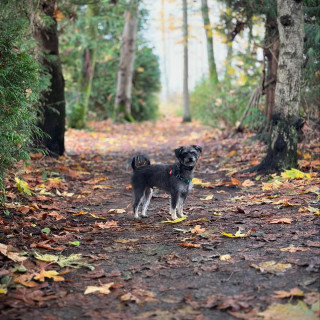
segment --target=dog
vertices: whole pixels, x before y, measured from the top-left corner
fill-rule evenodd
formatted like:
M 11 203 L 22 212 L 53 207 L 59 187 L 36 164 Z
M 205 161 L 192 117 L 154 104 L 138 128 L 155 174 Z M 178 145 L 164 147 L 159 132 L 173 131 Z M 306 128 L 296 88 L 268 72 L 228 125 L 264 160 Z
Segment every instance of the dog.
M 133 171 L 131 181 L 134 197 L 133 209 L 135 218 L 139 218 L 139 208 L 142 204 L 141 216 L 146 218 L 146 212 L 152 196 L 154 186 L 169 193 L 171 197 L 170 213 L 173 220 L 177 219 L 177 213 L 179 217 L 184 217 L 183 210 L 183 206 L 188 194 L 192 187 L 193 172 L 196 164 L 202 152 L 202 148 L 197 145 L 192 145 L 190 146 L 182 146 L 174 150 L 176 156 L 179 161 L 174 164 L 155 164 L 151 165 L 148 157 L 141 155 L 137 155 L 132 158 L 131 163 Z

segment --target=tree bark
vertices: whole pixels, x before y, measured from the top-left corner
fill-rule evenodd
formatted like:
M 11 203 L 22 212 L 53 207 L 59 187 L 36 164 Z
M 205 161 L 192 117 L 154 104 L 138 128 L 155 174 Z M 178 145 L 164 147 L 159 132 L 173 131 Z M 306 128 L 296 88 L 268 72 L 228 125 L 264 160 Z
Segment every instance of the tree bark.
M 275 93 L 275 107 L 272 117 L 272 131 L 267 154 L 265 158 L 257 168 L 258 171 L 273 172 L 296 167 L 297 161 L 297 121 L 299 117 L 300 90 L 301 82 L 301 73 L 303 58 L 303 39 L 304 35 L 303 30 L 303 14 L 301 1 L 295 0 L 277 0 L 277 18 L 280 42 L 280 49 L 278 66 L 277 81 Z
M 267 61 L 266 65 L 267 68 L 264 91 L 266 95 L 266 101 L 265 114 L 268 122 L 272 121 L 272 115 L 274 110 L 275 98 L 275 92 L 276 86 L 278 65 L 279 53 L 279 37 L 277 24 L 277 20 L 269 15 L 267 15 L 265 36 L 264 47 L 264 55 Z
M 54 15 L 55 7 L 56 9 L 57 0 L 48 1 L 40 0 L 39 7 L 42 15 L 46 16 L 50 23 L 44 23 L 43 18 L 41 21 L 39 18 L 35 20 L 34 37 L 39 42 L 40 50 L 45 53 L 42 59 L 41 57 L 41 63 L 51 75 L 51 84 L 49 90 L 42 95 L 43 115 L 39 125 L 46 135 L 40 140 L 40 145 L 48 149 L 50 155 L 56 156 L 64 153 L 65 148 L 64 144 L 65 122 L 65 107 L 64 82 L 59 53 L 59 48 L 57 28 L 57 22 Z
M 183 32 L 184 54 L 184 63 L 183 84 L 183 122 L 190 122 L 191 120 L 190 105 L 190 101 L 188 83 L 188 24 L 187 9 L 188 11 L 187 4 L 187 0 L 183 0 Z
M 207 43 L 207 51 L 209 70 L 209 76 L 212 84 L 216 85 L 219 83 L 217 71 L 214 54 L 213 38 L 213 34 L 212 27 L 210 22 L 209 11 L 207 0 L 201 0 L 201 7 L 203 22 L 205 30 L 206 37 Z
M 86 12 L 86 24 L 87 28 L 86 31 L 86 35 L 90 43 L 84 50 L 83 54 L 82 63 L 82 69 L 79 78 L 79 88 L 78 95 L 76 103 L 73 107 L 72 113 L 70 117 L 69 123 L 70 127 L 75 128 L 81 129 L 86 127 L 86 118 L 91 91 L 93 77 L 96 59 L 97 39 L 97 24 L 93 20 L 94 17 L 96 17 L 99 11 L 98 6 L 95 2 L 94 4 L 88 4 Z
M 120 64 L 118 72 L 117 85 L 117 91 L 115 101 L 115 116 L 118 121 L 124 120 L 132 122 L 133 118 L 131 114 L 131 100 L 132 80 L 136 46 L 136 41 L 138 25 L 138 12 L 139 0 L 130 0 L 129 9 L 126 13 L 126 18 L 122 39 L 120 59 Z

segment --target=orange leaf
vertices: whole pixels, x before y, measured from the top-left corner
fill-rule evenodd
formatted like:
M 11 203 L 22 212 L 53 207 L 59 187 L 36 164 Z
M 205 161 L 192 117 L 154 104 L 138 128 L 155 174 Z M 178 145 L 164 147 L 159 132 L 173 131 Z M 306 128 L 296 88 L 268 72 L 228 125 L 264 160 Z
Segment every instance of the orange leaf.
M 179 246 L 191 248 L 200 248 L 201 246 L 201 244 L 184 243 L 178 243 Z
M 292 219 L 288 218 L 279 218 L 281 219 L 276 219 L 268 220 L 271 224 L 284 223 L 290 224 L 292 221 Z
M 191 233 L 195 233 L 198 234 L 205 231 L 207 230 L 205 228 L 201 228 L 201 227 L 200 225 L 196 225 L 191 231 Z

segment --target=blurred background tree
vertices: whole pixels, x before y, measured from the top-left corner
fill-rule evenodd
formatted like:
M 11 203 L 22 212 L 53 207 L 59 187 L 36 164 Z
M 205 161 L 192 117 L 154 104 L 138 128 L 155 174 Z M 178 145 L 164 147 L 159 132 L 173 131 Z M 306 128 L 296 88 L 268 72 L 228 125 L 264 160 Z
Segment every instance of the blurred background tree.
M 95 14 L 88 14 L 89 6 L 85 4 L 77 5 L 70 5 L 67 1 L 61 8 L 65 14 L 67 19 L 61 20 L 59 32 L 61 41 L 60 45 L 61 55 L 66 83 L 66 96 L 67 116 L 70 126 L 80 128 L 85 127 L 85 119 L 104 119 L 113 118 L 115 114 L 115 101 L 117 85 L 117 75 L 120 62 L 120 43 L 125 21 L 125 12 L 127 8 L 127 2 L 118 0 L 116 4 L 112 1 L 101 1 L 95 5 Z M 153 50 L 143 36 L 142 32 L 145 27 L 148 12 L 141 6 L 139 15 L 138 35 L 136 45 L 136 55 L 134 63 L 132 82 L 131 113 L 134 120 L 140 121 L 157 118 L 158 113 L 158 98 L 156 94 L 160 89 L 160 74 L 158 58 L 153 52 Z M 80 93 L 82 89 L 78 79 L 83 79 L 82 75 L 84 71 L 88 71 L 89 59 L 85 62 L 84 55 L 86 48 L 95 48 L 95 64 L 89 68 L 93 74 L 91 87 L 87 86 L 85 92 Z M 88 108 L 82 108 L 80 98 L 87 99 Z M 91 28 L 95 28 L 93 34 Z

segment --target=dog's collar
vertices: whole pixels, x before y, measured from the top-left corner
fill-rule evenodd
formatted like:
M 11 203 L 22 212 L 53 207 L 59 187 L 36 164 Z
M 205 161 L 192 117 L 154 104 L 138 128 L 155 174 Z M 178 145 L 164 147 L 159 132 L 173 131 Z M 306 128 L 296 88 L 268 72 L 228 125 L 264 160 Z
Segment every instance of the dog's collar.
M 187 179 L 183 177 L 178 173 L 177 174 L 176 170 L 170 170 L 169 174 L 172 175 L 172 174 L 178 179 L 181 181 L 182 181 L 187 184 L 190 184 L 192 180 L 193 179 Z M 185 166 L 180 163 L 180 166 L 187 167 Z M 179 169 L 179 165 L 178 164 L 176 168 Z M 188 169 L 188 170 L 192 170 L 193 168 L 192 166 L 192 169 Z M 189 166 L 188 168 L 190 168 Z

